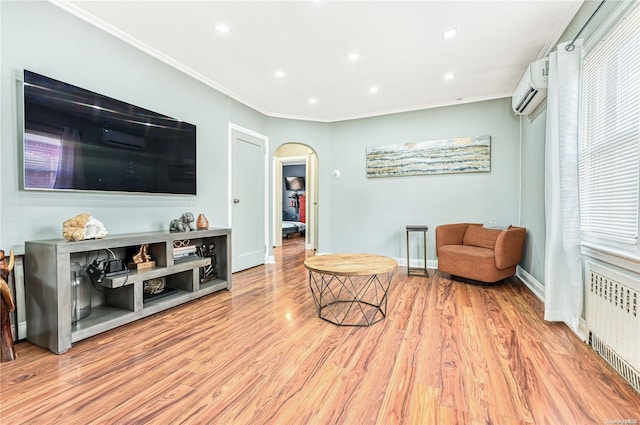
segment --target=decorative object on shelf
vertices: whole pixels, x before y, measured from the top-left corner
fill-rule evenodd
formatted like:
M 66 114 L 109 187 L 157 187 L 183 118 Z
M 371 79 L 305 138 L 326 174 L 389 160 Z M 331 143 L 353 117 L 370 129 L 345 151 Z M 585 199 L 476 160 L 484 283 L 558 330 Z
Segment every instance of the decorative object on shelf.
M 13 268 L 15 262 L 13 252 L 10 250 L 10 257 L 7 264 L 4 250 L 0 250 L 0 317 L 1 321 L 0 350 L 0 361 L 4 362 L 16 360 L 17 356 L 13 342 L 13 338 L 11 330 L 11 323 L 9 313 L 15 310 L 15 305 L 8 284 L 9 275 Z
M 190 240 L 186 239 L 187 240 L 175 240 L 173 243 L 174 246 L 173 251 L 173 255 L 174 263 L 186 260 L 193 259 L 197 259 L 198 257 L 196 245 L 192 244 Z
M 217 267 L 217 261 L 215 251 L 215 243 L 207 243 L 209 244 L 204 244 L 197 247 L 197 252 L 199 257 L 204 258 L 211 258 L 211 262 L 208 266 L 200 267 L 200 282 L 202 283 L 217 279 L 218 278 Z
M 189 212 L 184 212 L 180 218 L 175 219 L 170 222 L 170 232 L 176 232 L 195 231 L 196 227 L 194 221 L 195 221 L 193 213 Z
M 132 256 L 133 262 L 129 262 L 129 269 L 134 270 L 138 270 L 150 268 L 154 267 L 156 264 L 156 262 L 150 258 L 152 257 L 148 254 L 148 244 L 142 244 L 136 253 Z
M 103 223 L 93 217 L 88 213 L 82 213 L 64 221 L 63 224 L 62 234 L 65 239 L 69 241 L 76 241 L 92 239 L 100 239 L 105 237 L 108 233 L 108 232 Z
M 160 294 L 164 291 L 166 286 L 164 277 L 158 277 L 160 278 L 155 278 L 143 281 L 143 290 L 145 294 L 156 295 Z
M 300 200 L 299 202 L 300 196 L 296 191 L 292 196 L 289 196 L 289 199 L 292 199 L 291 203 L 291 207 L 294 207 L 297 213 L 299 211 L 300 205 Z
M 91 286 L 90 279 L 85 269 L 85 267 L 74 261 L 71 265 L 71 319 L 73 324 L 91 314 Z
M 397 144 L 374 147 L 367 147 L 366 156 L 366 178 L 409 176 L 458 173 L 485 172 L 491 172 L 491 137 L 487 135 L 475 137 L 466 137 Z
M 201 213 L 198 217 L 196 222 L 196 226 L 198 230 L 208 229 L 209 227 L 209 223 L 205 215 Z
M 87 273 L 94 284 L 101 284 L 105 277 L 112 278 L 121 275 L 130 273 L 130 270 L 122 260 L 115 258 L 111 259 L 101 260 L 95 260 L 87 266 Z

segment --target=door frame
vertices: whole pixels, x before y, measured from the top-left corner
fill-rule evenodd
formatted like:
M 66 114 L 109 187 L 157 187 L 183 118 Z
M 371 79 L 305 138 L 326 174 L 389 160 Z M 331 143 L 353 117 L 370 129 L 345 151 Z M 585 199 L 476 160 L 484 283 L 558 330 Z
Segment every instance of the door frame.
M 283 167 L 286 165 L 305 165 L 305 179 L 307 187 L 305 191 L 305 196 L 309 192 L 309 188 L 311 184 L 309 177 L 309 165 L 308 156 L 301 156 L 279 157 L 274 157 L 274 193 L 275 197 L 274 202 L 274 247 L 282 246 L 282 212 L 281 214 L 283 200 L 282 195 L 282 191 Z M 310 237 L 310 230 L 305 231 L 305 247 L 308 249 Z M 305 208 L 305 213 L 308 225 L 309 213 L 309 198 L 307 195 L 307 202 Z
M 227 164 L 228 168 L 227 203 L 228 206 L 227 213 L 228 218 L 227 225 L 232 230 L 233 222 L 233 203 L 232 199 L 233 195 L 233 168 L 232 164 L 233 156 L 233 132 L 234 130 L 251 136 L 260 139 L 264 142 L 265 149 L 264 158 L 264 170 L 265 174 L 263 179 L 264 185 L 263 193 L 264 199 L 264 212 L 263 210 L 265 232 L 263 241 L 265 246 L 264 263 L 266 264 L 275 262 L 270 254 L 268 243 L 269 237 L 269 187 L 268 183 L 269 169 L 269 137 L 246 128 L 232 122 L 228 122 L 227 147 Z M 233 251 L 233 244 L 231 248 Z
M 307 188 L 304 195 L 307 197 L 306 208 L 307 226 L 305 234 L 305 249 L 317 249 L 317 240 L 318 236 L 317 225 L 318 221 L 317 202 L 317 164 L 318 160 L 316 151 L 307 145 L 297 142 L 288 142 L 284 144 L 296 144 L 308 147 L 311 151 L 310 155 L 292 156 L 273 156 L 273 229 L 272 242 L 274 247 L 282 246 L 282 189 L 283 165 L 301 164 L 305 164 L 305 177 Z

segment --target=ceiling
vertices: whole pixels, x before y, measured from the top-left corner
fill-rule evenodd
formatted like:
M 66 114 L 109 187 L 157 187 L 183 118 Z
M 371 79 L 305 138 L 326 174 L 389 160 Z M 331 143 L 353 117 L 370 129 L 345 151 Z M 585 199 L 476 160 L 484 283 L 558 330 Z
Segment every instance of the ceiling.
M 528 63 L 546 55 L 556 42 L 581 5 L 583 0 L 565 1 L 314 1 L 53 1 L 59 6 L 140 48 L 237 100 L 270 116 L 329 122 L 511 96 Z M 443 38 L 443 30 L 457 29 L 456 37 Z M 221 34 L 215 27 L 221 23 L 231 30 Z M 352 62 L 346 55 L 355 51 L 360 58 Z M 445 80 L 444 75 L 453 73 L 453 79 Z M 276 71 L 284 72 L 284 76 L 275 76 Z

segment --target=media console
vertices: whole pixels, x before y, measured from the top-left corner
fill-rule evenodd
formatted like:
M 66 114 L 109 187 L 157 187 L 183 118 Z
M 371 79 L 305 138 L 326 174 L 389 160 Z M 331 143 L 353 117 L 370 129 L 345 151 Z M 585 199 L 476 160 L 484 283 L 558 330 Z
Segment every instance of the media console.
M 71 242 L 61 239 L 38 241 L 26 241 L 25 246 L 25 287 L 27 307 L 27 337 L 30 342 L 58 354 L 66 352 L 73 343 L 125 324 L 223 289 L 231 289 L 231 230 L 224 228 L 185 232 L 172 232 L 166 231 L 113 235 L 100 239 Z M 142 244 L 148 244 L 148 252 L 156 263 L 154 267 L 134 270 L 129 273 L 102 278 L 99 284 L 92 284 L 91 295 L 91 314 L 72 324 L 71 263 L 78 263 L 85 267 L 97 259 L 104 259 L 112 255 L 126 262 L 130 260 L 130 253 L 139 249 Z M 174 262 L 174 241 L 188 240 L 195 245 L 212 247 L 216 260 L 217 278 L 200 280 L 200 268 L 211 265 L 212 257 L 198 257 Z M 149 297 L 143 290 L 144 282 L 158 278 L 164 279 L 166 293 Z

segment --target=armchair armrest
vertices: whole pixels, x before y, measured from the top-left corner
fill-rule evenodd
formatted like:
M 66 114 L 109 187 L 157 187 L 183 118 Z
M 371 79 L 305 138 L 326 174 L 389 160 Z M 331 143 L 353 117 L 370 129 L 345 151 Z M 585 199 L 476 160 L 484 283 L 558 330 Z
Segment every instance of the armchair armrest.
M 450 245 L 462 245 L 464 235 L 468 225 L 467 223 L 460 223 L 458 224 L 450 224 L 440 225 L 436 227 L 436 255 L 439 255 L 439 250 L 441 246 Z
M 526 234 L 526 229 L 522 227 L 513 227 L 500 233 L 496 241 L 495 250 L 495 257 L 496 267 L 501 270 L 519 264 L 522 259 Z

